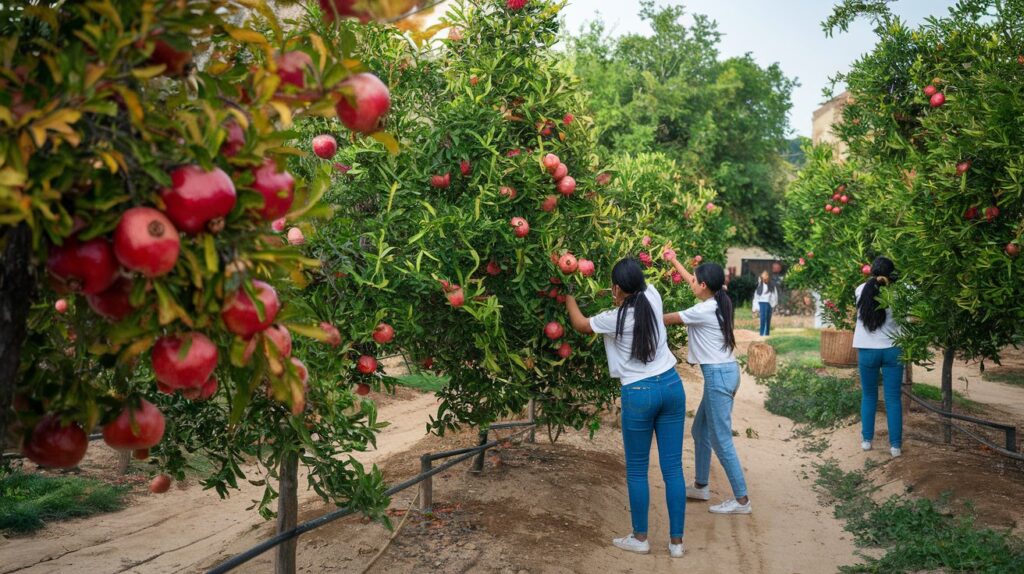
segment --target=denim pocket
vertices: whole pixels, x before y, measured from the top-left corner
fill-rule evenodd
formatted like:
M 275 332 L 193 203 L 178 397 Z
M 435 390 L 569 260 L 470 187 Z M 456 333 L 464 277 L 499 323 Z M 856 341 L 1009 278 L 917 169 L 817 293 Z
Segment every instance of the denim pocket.
M 648 384 L 642 383 L 635 383 L 621 387 L 622 410 L 634 414 L 643 414 L 649 412 L 652 407 L 652 388 Z

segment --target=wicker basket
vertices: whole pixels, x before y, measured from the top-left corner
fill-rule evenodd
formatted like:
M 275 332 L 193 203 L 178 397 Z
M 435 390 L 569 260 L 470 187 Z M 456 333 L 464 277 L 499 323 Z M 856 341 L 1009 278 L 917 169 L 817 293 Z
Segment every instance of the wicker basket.
M 823 363 L 830 366 L 845 367 L 852 367 L 857 365 L 857 351 L 853 347 L 853 332 L 845 330 L 823 329 L 821 333 L 820 355 Z
M 756 342 L 751 344 L 748 349 L 746 371 L 754 376 L 760 378 L 773 376 L 776 372 L 777 364 L 776 352 L 773 346 L 765 343 Z

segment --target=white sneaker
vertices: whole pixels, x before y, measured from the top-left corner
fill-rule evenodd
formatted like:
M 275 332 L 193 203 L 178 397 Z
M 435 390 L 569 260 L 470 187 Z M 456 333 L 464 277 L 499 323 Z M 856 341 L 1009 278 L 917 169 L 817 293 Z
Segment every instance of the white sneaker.
M 613 545 L 624 550 L 640 554 L 648 554 L 650 551 L 650 546 L 649 541 L 646 540 L 641 542 L 634 537 L 632 533 L 626 537 L 613 539 Z
M 864 451 L 868 451 L 872 450 L 872 443 L 869 441 L 862 441 L 861 446 L 862 450 Z
M 683 557 L 684 553 L 684 547 L 682 543 L 678 544 L 671 544 L 670 542 L 669 546 L 669 553 L 672 558 L 679 558 Z
M 710 500 L 709 486 L 705 485 L 704 487 L 698 488 L 695 486 L 686 486 L 686 498 L 694 500 L 706 501 Z
M 748 499 L 748 503 L 744 504 L 739 503 L 735 499 L 731 499 L 709 507 L 709 512 L 719 514 L 751 514 L 752 512 L 751 502 Z
M 891 447 L 890 450 L 891 455 L 893 458 L 900 457 L 902 454 L 902 449 L 899 447 Z

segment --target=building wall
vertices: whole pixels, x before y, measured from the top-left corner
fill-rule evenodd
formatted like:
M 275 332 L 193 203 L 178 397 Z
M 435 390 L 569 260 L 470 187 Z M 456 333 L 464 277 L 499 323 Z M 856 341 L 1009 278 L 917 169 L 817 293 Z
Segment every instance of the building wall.
M 843 158 L 848 154 L 847 146 L 837 138 L 833 131 L 833 126 L 842 120 L 841 111 L 850 98 L 850 93 L 846 91 L 824 104 L 813 113 L 812 120 L 812 142 L 816 145 L 820 143 L 828 143 L 834 145 L 838 157 Z

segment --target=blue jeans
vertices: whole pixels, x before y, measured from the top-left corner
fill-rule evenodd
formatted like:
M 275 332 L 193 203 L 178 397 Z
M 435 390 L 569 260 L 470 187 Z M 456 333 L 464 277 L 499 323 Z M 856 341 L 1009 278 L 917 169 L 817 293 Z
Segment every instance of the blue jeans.
M 685 483 L 682 470 L 682 450 L 685 408 L 685 395 L 680 377 L 674 368 L 660 374 L 621 387 L 622 428 L 627 474 L 627 482 L 633 533 L 644 536 L 648 529 L 649 494 L 648 473 L 652 433 L 656 434 L 661 471 L 665 485 L 671 538 L 682 537 L 685 518 Z
M 760 335 L 765 336 L 770 335 L 771 319 L 773 310 L 769 302 L 760 302 L 759 305 L 760 329 Z
M 725 470 L 735 498 L 747 497 L 747 489 L 742 468 L 733 441 L 731 419 L 734 397 L 740 382 L 740 373 L 736 362 L 716 364 L 701 365 L 704 381 L 704 390 L 702 399 L 695 416 L 691 431 L 695 444 L 695 484 L 707 485 L 709 481 L 712 449 Z
M 873 440 L 878 397 L 878 379 L 880 370 L 882 377 L 890 446 L 900 448 L 902 444 L 902 420 L 901 389 L 904 367 L 901 361 L 901 350 L 897 346 L 884 349 L 858 349 L 858 366 L 862 388 L 861 414 L 863 440 L 869 441 Z

